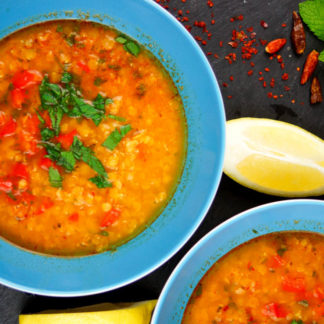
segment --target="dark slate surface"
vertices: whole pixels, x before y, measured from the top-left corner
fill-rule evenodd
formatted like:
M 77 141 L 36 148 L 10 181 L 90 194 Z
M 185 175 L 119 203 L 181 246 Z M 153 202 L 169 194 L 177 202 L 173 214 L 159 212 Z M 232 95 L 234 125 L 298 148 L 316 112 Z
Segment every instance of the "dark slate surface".
M 298 57 L 292 52 L 289 40 L 281 53 L 285 64 L 285 72 L 289 73 L 289 80 L 284 82 L 280 80 L 283 72 L 276 60 L 270 61 L 259 45 L 259 52 L 252 60 L 255 64 L 253 76 L 248 76 L 247 72 L 251 69 L 250 62 L 242 63 L 239 57 L 237 62 L 230 65 L 223 57 L 231 52 L 235 52 L 240 57 L 240 49 L 232 50 L 227 43 L 230 39 L 232 29 L 242 25 L 244 30 L 248 27 L 253 27 L 256 34 L 256 39 L 262 38 L 268 40 L 281 37 L 289 38 L 291 27 L 291 16 L 292 10 L 298 10 L 298 0 L 260 0 L 256 1 L 248 0 L 214 0 L 214 7 L 208 8 L 206 0 L 188 0 L 184 3 L 180 0 L 171 0 L 167 3 L 171 13 L 177 16 L 179 9 L 183 10 L 184 16 L 188 16 L 189 21 L 184 24 L 193 24 L 194 20 L 203 20 L 207 22 L 207 29 L 212 35 L 211 40 L 202 48 L 206 54 L 210 52 L 218 54 L 220 58 L 216 59 L 212 54 L 208 57 L 219 82 L 224 99 L 227 120 L 239 117 L 263 117 L 286 121 L 303 127 L 324 139 L 324 103 L 312 107 L 309 103 L 309 83 L 303 87 L 299 85 L 300 73 L 295 68 L 302 68 L 306 56 Z M 101 302 L 136 301 L 158 297 L 161 290 L 168 277 L 176 265 L 193 244 L 218 224 L 240 212 L 252 207 L 281 199 L 252 191 L 237 184 L 224 175 L 216 197 L 210 210 L 201 226 L 188 243 L 171 260 L 148 276 L 126 287 L 110 292 L 89 297 L 69 298 L 57 298 L 36 296 L 16 291 L 0 285 L 0 324 L 13 324 L 18 322 L 18 315 L 22 312 L 35 312 L 46 309 L 74 307 L 93 304 Z M 307 44 L 306 53 L 313 49 L 323 50 L 324 44 L 318 41 L 307 29 Z M 270 69 L 270 73 L 262 72 L 268 85 L 264 89 L 259 79 L 258 71 L 264 71 L 265 66 Z M 324 89 L 324 64 L 320 64 L 316 72 Z M 276 100 L 266 97 L 269 90 L 278 95 L 284 94 L 283 98 Z M 192 34 L 207 38 L 200 28 L 192 28 Z M 244 14 L 244 21 L 230 22 L 230 17 Z M 274 89 L 269 88 L 270 77 L 275 77 L 276 85 Z M 270 25 L 268 29 L 261 28 L 260 19 L 265 21 Z M 215 24 L 211 25 L 211 13 L 214 13 Z M 283 89 L 284 84 L 292 89 L 287 93 Z M 232 74 L 234 78 L 233 83 L 228 79 Z M 219 47 L 219 41 L 224 41 L 223 47 Z M 222 86 L 223 82 L 229 83 L 227 88 Z M 282 23 L 286 23 L 288 27 L 282 27 Z M 291 99 L 295 99 L 295 104 L 291 103 Z M 186 14 L 187 9 L 190 13 Z

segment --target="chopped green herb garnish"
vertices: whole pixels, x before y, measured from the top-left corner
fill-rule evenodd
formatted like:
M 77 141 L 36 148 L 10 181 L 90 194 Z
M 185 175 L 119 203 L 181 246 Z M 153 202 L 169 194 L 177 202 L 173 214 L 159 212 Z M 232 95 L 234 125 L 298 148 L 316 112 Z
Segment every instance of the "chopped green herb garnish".
M 58 25 L 56 29 L 57 32 L 62 33 L 63 32 L 63 28 L 62 25 Z
M 254 234 L 258 234 L 258 231 L 254 229 L 252 229 L 252 231 Z
M 145 84 L 142 83 L 136 87 L 136 93 L 138 97 L 143 97 L 145 95 L 146 91 L 146 89 Z
M 15 201 L 17 200 L 17 199 L 12 192 L 8 192 L 7 195 L 8 197 Z
M 81 150 L 81 156 L 82 160 L 86 163 L 95 171 L 100 175 L 106 178 L 107 176 L 107 174 L 104 167 L 99 159 L 95 156 L 93 151 L 90 148 L 83 146 Z
M 100 78 L 101 77 L 96 77 L 94 80 L 94 84 L 95 86 L 99 86 L 107 81 Z
M 98 60 L 98 64 L 103 64 L 107 61 L 106 60 L 105 58 L 101 58 Z
M 122 44 L 125 50 L 131 54 L 137 57 L 140 52 L 140 46 L 133 40 L 124 35 L 119 35 L 119 36 L 114 39 L 119 43 Z
M 308 307 L 309 305 L 309 304 L 307 300 L 301 300 L 297 302 L 299 303 L 297 304 L 303 305 L 301 306 Z
M 124 49 L 127 51 L 131 54 L 135 56 L 138 56 L 139 52 L 140 54 L 140 49 L 139 44 L 138 46 L 135 42 L 131 41 L 128 41 L 128 42 L 124 44 Z
M 72 152 L 70 151 L 63 151 L 62 153 L 61 151 L 61 156 L 57 164 L 62 166 L 69 172 L 73 171 L 73 170 L 75 166 L 76 161 Z
M 74 135 L 74 139 L 70 149 L 71 149 L 72 152 L 76 160 L 80 160 L 82 156 L 82 152 L 83 144 L 76 135 L 75 137 Z
M 112 183 L 105 178 L 105 177 L 99 175 L 88 179 L 92 182 L 99 188 L 105 188 L 112 187 Z
M 202 293 L 203 287 L 202 289 L 202 284 L 198 284 L 198 285 L 195 291 L 195 297 L 199 297 Z
M 131 129 L 131 127 L 128 123 L 128 125 L 125 125 L 121 126 L 119 130 L 116 128 L 108 137 L 104 142 L 102 145 L 103 146 L 111 150 L 113 150 Z
M 66 41 L 68 45 L 72 47 L 74 44 L 75 46 L 76 41 L 75 38 L 76 34 L 72 33 L 64 39 L 66 40 Z
M 39 120 L 42 125 L 46 124 L 45 123 L 45 121 L 38 111 L 36 109 L 36 113 Z
M 115 38 L 116 41 L 121 44 L 125 44 L 128 40 L 128 39 L 122 36 L 119 36 Z
M 277 254 L 280 256 L 284 256 L 282 255 L 287 251 L 287 247 L 282 247 L 277 250 Z
M 116 120 L 122 122 L 126 121 L 127 120 L 123 117 L 118 116 L 110 114 L 108 114 L 107 118 L 108 116 L 108 118 Z
M 55 134 L 54 130 L 47 128 L 45 128 L 41 130 L 41 137 L 43 141 L 48 141 L 54 137 L 55 135 Z
M 62 74 L 61 81 L 62 83 L 67 84 L 72 82 L 73 78 L 72 74 L 68 73 L 69 72 L 65 72 Z
M 49 170 L 49 180 L 52 187 L 54 187 L 58 188 L 62 187 L 62 177 L 57 169 L 50 167 Z
M 301 320 L 292 320 L 290 324 L 303 324 L 305 323 Z
M 48 142 L 42 144 L 46 150 L 47 152 L 46 158 L 47 157 L 53 161 L 55 162 L 59 161 L 59 160 L 61 156 L 61 146 L 59 143 L 57 144 L 52 143 Z
M 104 231 L 100 231 L 99 234 L 103 236 L 109 236 L 109 233 L 108 232 L 103 230 Z
M 108 64 L 108 68 L 112 69 L 116 71 L 118 71 L 122 68 L 118 65 L 114 65 L 110 64 L 109 66 Z

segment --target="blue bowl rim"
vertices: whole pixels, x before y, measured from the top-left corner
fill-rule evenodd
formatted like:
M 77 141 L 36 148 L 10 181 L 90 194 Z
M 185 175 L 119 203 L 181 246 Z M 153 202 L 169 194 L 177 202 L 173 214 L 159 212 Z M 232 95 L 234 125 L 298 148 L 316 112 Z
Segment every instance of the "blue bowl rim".
M 199 56 L 201 64 L 205 67 L 213 87 L 218 100 L 219 109 L 218 113 L 222 120 L 220 127 L 223 140 L 219 148 L 220 166 L 213 176 L 213 183 L 212 188 L 207 196 L 204 204 L 200 210 L 200 214 L 196 221 L 191 228 L 173 248 L 162 258 L 157 262 L 141 272 L 134 275 L 128 279 L 114 285 L 105 286 L 100 289 L 89 289 L 85 290 L 81 289 L 72 292 L 57 290 L 51 290 L 35 288 L 31 287 L 27 284 L 18 284 L 6 279 L 0 278 L 0 283 L 12 288 L 26 292 L 49 296 L 60 296 L 64 297 L 75 296 L 82 296 L 95 294 L 112 290 L 124 286 L 137 280 L 147 275 L 159 267 L 174 255 L 190 238 L 203 220 L 211 205 L 215 196 L 220 182 L 222 171 L 222 167 L 224 159 L 225 143 L 225 115 L 224 106 L 221 93 L 217 81 L 216 77 L 210 64 L 202 50 L 187 30 L 177 20 L 177 19 L 153 1 L 149 0 L 142 0 L 147 5 L 151 6 L 160 14 L 164 16 L 174 24 L 180 30 L 182 34 L 190 43 L 190 44 Z M 24 252 L 33 254 L 32 250 Z
M 230 227 L 234 224 L 242 219 L 248 218 L 252 214 L 259 213 L 265 210 L 279 208 L 292 205 L 301 205 L 308 204 L 322 206 L 324 210 L 324 201 L 317 199 L 287 199 L 285 200 L 277 201 L 264 204 L 251 208 L 241 212 L 221 223 L 205 235 L 190 248 L 190 249 L 180 261 L 174 269 L 165 284 L 163 288 L 159 297 L 152 316 L 151 324 L 160 324 L 159 319 L 160 315 L 163 311 L 164 304 L 167 302 L 166 297 L 169 291 L 177 280 L 182 271 L 185 269 L 187 263 L 200 251 L 208 241 L 212 240 L 223 231 Z M 257 235 L 254 237 L 265 235 L 263 234 Z M 212 266 L 210 264 L 209 270 Z M 184 308 L 187 306 L 185 304 Z

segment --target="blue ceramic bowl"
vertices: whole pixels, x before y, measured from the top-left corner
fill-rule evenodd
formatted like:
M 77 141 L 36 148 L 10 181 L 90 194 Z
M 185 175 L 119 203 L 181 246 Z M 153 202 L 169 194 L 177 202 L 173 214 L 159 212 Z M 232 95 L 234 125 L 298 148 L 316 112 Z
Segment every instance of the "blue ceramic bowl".
M 139 235 L 113 252 L 107 252 L 96 255 L 76 258 L 51 257 L 29 252 L 0 239 L 0 283 L 21 290 L 38 294 L 57 296 L 75 296 L 92 294 L 110 290 L 126 285 L 146 275 L 158 267 L 180 249 L 198 227 L 210 207 L 218 186 L 222 171 L 225 137 L 225 120 L 222 98 L 213 72 L 206 58 L 194 40 L 180 23 L 152 0 L 135 1 L 131 0 L 57 0 L 53 1 L 35 0 L 1 0 L 0 5 L 0 38 L 23 27 L 39 22 L 57 19 L 87 19 L 111 26 L 132 37 L 148 48 L 162 63 L 168 71 L 178 88 L 184 103 L 188 129 L 188 149 L 183 173 L 175 194 L 163 212 L 152 225 Z
M 273 232 L 284 231 L 308 231 L 320 233 L 324 234 L 324 202 L 317 200 L 290 200 L 263 205 L 244 212 L 232 218 L 218 226 L 198 242 L 187 254 L 175 269 L 166 284 L 161 294 L 155 310 L 151 324 L 180 324 L 182 319 L 185 308 L 194 289 L 204 275 L 217 260 L 234 248 L 245 242 L 258 236 Z

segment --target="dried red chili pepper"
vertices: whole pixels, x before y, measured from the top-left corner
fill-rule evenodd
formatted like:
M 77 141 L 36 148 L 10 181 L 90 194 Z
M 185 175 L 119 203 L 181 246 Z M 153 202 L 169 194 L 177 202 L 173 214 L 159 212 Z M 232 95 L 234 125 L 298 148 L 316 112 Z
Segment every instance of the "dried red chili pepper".
M 293 11 L 293 27 L 291 33 L 291 37 L 292 43 L 296 53 L 300 55 L 303 54 L 306 47 L 306 40 L 304 28 L 302 21 L 300 17 L 296 11 Z
M 301 78 L 301 82 L 300 82 L 302 85 L 306 83 L 313 73 L 318 63 L 318 58 L 319 54 L 320 53 L 315 50 L 312 50 L 307 57 L 304 67 Z
M 322 102 L 323 98 L 322 97 L 322 93 L 320 83 L 318 78 L 316 77 L 314 77 L 312 81 L 311 88 L 311 99 L 310 97 L 311 104 L 314 104 Z
M 268 43 L 265 48 L 265 51 L 269 54 L 273 54 L 277 52 L 285 45 L 287 40 L 284 38 L 279 38 L 274 40 L 273 40 Z

